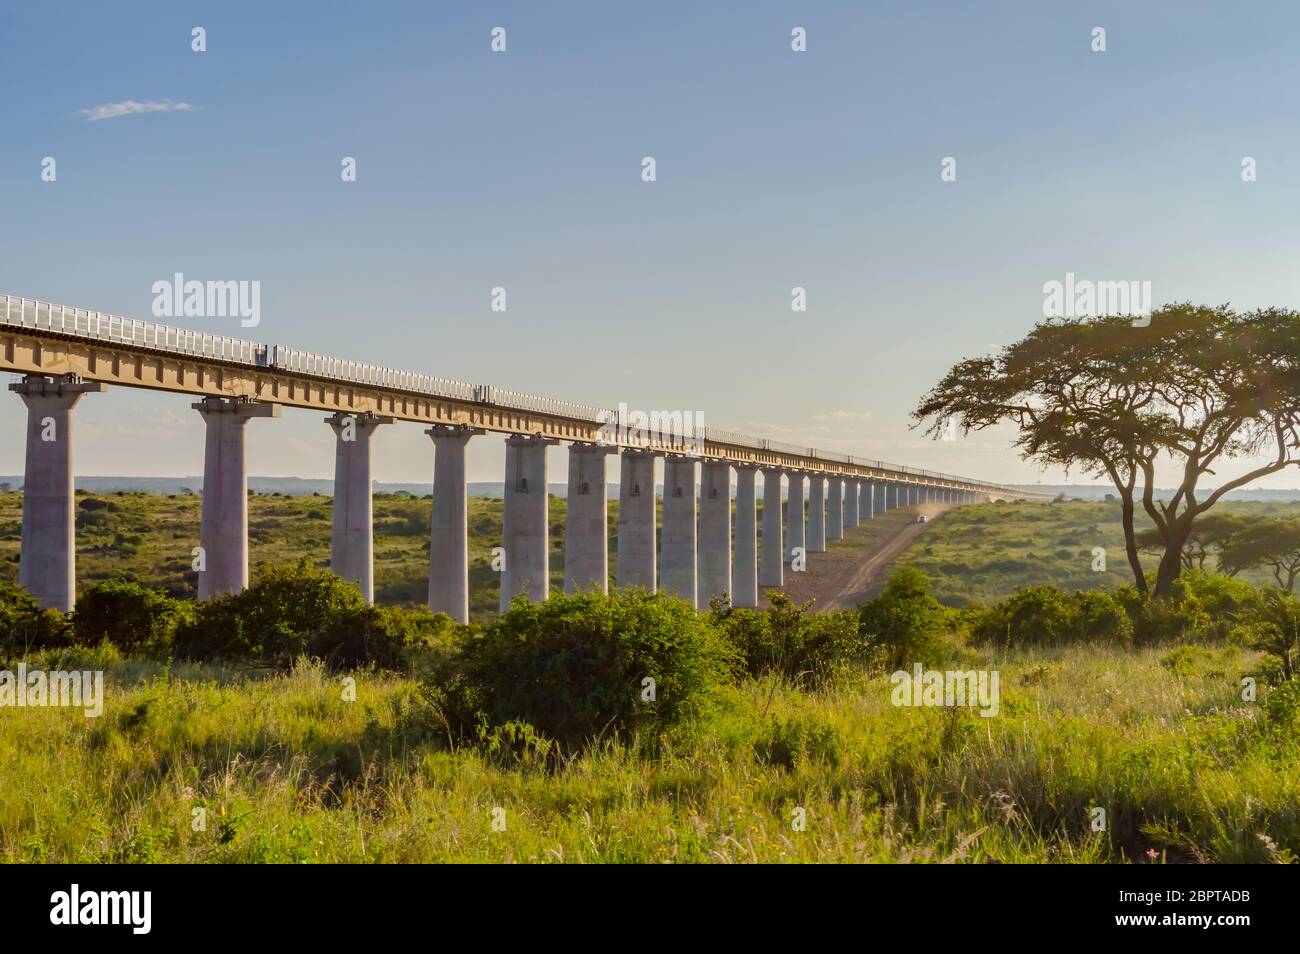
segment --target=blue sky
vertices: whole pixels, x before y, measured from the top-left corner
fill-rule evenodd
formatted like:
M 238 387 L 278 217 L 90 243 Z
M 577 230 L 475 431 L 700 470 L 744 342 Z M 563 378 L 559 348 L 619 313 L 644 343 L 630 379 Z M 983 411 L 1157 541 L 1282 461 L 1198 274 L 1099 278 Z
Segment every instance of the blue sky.
M 1151 280 L 1155 299 L 1300 307 L 1300 247 L 1292 214 L 1300 198 L 1299 67 L 1292 51 L 1300 14 L 1293 3 L 1024 3 L 482 3 L 1 4 L 0 291 L 148 319 L 154 282 L 172 276 L 261 281 L 262 325 L 245 331 L 229 319 L 176 319 L 173 323 L 607 406 L 703 411 L 708 424 L 992 480 L 1035 481 L 1041 473 L 1012 452 L 1004 432 L 937 444 L 908 429 L 908 410 L 954 361 L 1016 338 L 1042 317 L 1042 285 L 1071 271 L 1084 278 Z M 184 397 L 118 389 L 84 400 L 78 410 L 78 473 L 176 475 L 201 472 L 202 425 Z M 250 473 L 330 477 L 333 438 L 317 412 L 286 411 L 282 420 L 250 425 Z M 386 428 L 375 441 L 374 476 L 389 481 L 430 480 L 432 447 L 415 425 Z M 23 410 L 16 397 L 0 403 L 0 473 L 21 473 Z M 91 121 L 83 110 L 123 101 L 185 103 L 192 108 Z M 500 438 L 472 442 L 470 479 L 500 480 Z M 790 312 L 790 288 L 808 288 L 808 312 Z M 341 157 L 357 158 L 358 182 L 341 182 Z M 640 181 L 641 157 L 656 157 L 658 182 Z M 507 28 L 507 53 L 489 50 L 492 27 Z M 488 309 L 493 286 L 507 289 L 507 313 Z M 808 52 L 790 51 L 792 27 L 807 29 Z M 1258 160 L 1258 182 L 1241 182 L 1242 157 Z M 956 157 L 957 182 L 940 182 L 942 157 Z M 192 27 L 206 28 L 208 52 L 190 51 Z M 57 182 L 40 181 L 43 157 L 57 159 Z M 1090 51 L 1094 26 L 1107 29 L 1107 52 Z M 564 454 L 552 452 L 553 480 L 563 476 Z

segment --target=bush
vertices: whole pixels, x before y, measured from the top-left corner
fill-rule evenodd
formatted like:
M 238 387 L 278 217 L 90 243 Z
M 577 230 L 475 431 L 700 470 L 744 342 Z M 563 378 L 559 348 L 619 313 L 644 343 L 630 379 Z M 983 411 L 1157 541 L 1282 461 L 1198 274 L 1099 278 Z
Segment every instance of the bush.
M 948 653 L 942 634 L 949 628 L 951 613 L 930 594 L 928 577 L 918 569 L 906 567 L 897 571 L 889 580 L 879 596 L 863 604 L 859 611 L 859 631 L 870 647 L 880 653 L 887 668 L 894 670 L 910 667 L 917 662 L 924 664 L 939 663 Z
M 42 610 L 34 597 L 21 587 L 12 583 L 0 582 L 0 653 L 7 657 L 20 656 L 31 650 L 64 648 L 73 644 L 73 634 L 66 617 L 55 610 Z
M 322 569 L 315 568 L 305 557 L 293 566 L 260 566 L 254 583 L 245 591 L 196 604 L 192 619 L 183 620 L 175 629 L 176 654 L 190 659 L 247 659 L 285 670 L 301 655 L 317 657 L 339 666 L 356 666 L 367 662 L 396 669 L 406 662 L 410 653 L 439 638 L 454 623 L 426 611 L 368 606 L 356 585 Z
M 633 591 L 609 596 L 599 594 L 555 595 L 540 605 L 516 599 L 508 611 L 486 627 L 480 637 L 468 640 L 440 675 L 449 723 L 466 738 L 481 734 L 479 728 L 521 721 L 552 739 L 564 750 L 572 750 L 609 733 L 643 733 L 655 739 L 664 731 L 692 722 L 704 713 L 735 662 L 735 654 L 707 619 L 683 601 L 666 595 Z
M 132 653 L 165 654 L 169 650 L 177 623 L 189 614 L 188 604 L 131 582 L 113 580 L 94 585 L 80 595 L 71 621 L 76 641 L 83 645 L 93 646 L 105 640 L 124 652 Z
M 736 609 L 717 602 L 713 605 L 709 620 L 739 654 L 740 669 L 748 675 L 755 676 L 777 673 L 786 678 L 812 684 L 823 684 L 852 662 L 865 661 L 870 647 L 860 635 L 856 615 L 850 612 L 816 614 L 808 612 L 808 605 L 797 605 L 784 593 L 774 590 L 767 592 L 770 605 L 767 609 Z
M 1018 590 L 1012 596 L 988 609 L 974 624 L 971 631 L 973 641 L 1003 648 L 1062 645 L 1077 642 L 1087 642 L 1126 646 L 1133 641 L 1134 627 L 1128 608 L 1128 594 L 1103 591 L 1080 591 L 1070 594 L 1049 586 L 1037 586 Z

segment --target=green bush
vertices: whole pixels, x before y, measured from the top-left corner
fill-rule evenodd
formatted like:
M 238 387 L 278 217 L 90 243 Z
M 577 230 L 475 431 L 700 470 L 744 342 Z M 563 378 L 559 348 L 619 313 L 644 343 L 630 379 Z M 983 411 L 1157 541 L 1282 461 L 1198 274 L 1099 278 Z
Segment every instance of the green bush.
M 980 616 L 970 630 L 973 642 L 1005 648 L 1061 645 L 1078 642 L 1102 643 L 1122 646 L 1131 644 L 1134 636 L 1134 626 L 1128 610 L 1128 594 L 1103 591 L 1080 591 L 1070 594 L 1050 586 L 1037 586 L 1018 590 L 1011 597 L 991 607 Z
M 715 602 L 708 620 L 738 652 L 741 670 L 752 677 L 778 673 L 786 678 L 813 685 L 823 684 L 850 663 L 867 660 L 869 646 L 859 633 L 857 618 L 853 612 L 810 613 L 808 605 L 797 605 L 784 593 L 774 590 L 767 592 L 770 605 L 767 609 L 738 609 Z
M 870 647 L 880 654 L 886 667 L 894 670 L 910 667 L 916 663 L 928 664 L 941 662 L 949 650 L 942 636 L 950 628 L 951 612 L 936 600 L 929 591 L 929 581 L 925 574 L 915 568 L 905 567 L 894 573 L 878 597 L 863 604 L 859 611 L 859 631 Z
M 170 648 L 177 623 L 189 615 L 189 604 L 131 582 L 112 580 L 93 585 L 80 594 L 72 618 L 72 625 L 76 640 L 81 645 L 93 646 L 105 640 L 124 652 L 165 655 Z
M 638 733 L 652 740 L 667 730 L 692 722 L 705 712 L 735 663 L 735 653 L 705 617 L 683 601 L 666 595 L 633 591 L 609 596 L 599 594 L 555 595 L 540 605 L 516 599 L 508 611 L 486 627 L 478 638 L 469 639 L 437 676 L 449 722 L 465 737 L 482 736 L 481 727 L 524 722 L 569 751 L 606 735 Z
M 192 617 L 181 621 L 174 632 L 177 655 L 196 660 L 244 659 L 287 670 L 298 656 L 313 656 L 343 668 L 368 663 L 395 669 L 407 663 L 409 654 L 443 637 L 452 621 L 425 611 L 367 605 L 357 586 L 323 569 L 314 568 L 306 558 L 291 566 L 262 566 L 248 590 L 196 604 Z
M 21 656 L 30 650 L 63 648 L 72 645 L 74 638 L 67 617 L 55 610 L 42 610 L 35 599 L 23 587 L 7 582 L 0 582 L 0 655 L 7 657 Z

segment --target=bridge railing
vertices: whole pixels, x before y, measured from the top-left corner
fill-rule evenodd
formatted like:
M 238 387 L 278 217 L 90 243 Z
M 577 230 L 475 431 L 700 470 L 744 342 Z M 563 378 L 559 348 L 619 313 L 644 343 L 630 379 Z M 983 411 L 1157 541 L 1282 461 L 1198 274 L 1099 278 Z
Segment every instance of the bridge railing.
M 618 411 L 482 384 L 475 384 L 308 352 L 281 345 L 272 345 L 28 299 L 5 295 L 0 321 L 12 325 L 258 367 L 264 367 L 340 381 L 351 382 L 618 427 L 619 443 L 688 450 L 705 441 L 875 469 L 893 474 L 954 483 L 1000 491 L 999 485 L 763 438 L 715 428 L 665 428 L 659 420 L 654 434 L 644 431 L 641 439 L 628 439 L 636 433 Z

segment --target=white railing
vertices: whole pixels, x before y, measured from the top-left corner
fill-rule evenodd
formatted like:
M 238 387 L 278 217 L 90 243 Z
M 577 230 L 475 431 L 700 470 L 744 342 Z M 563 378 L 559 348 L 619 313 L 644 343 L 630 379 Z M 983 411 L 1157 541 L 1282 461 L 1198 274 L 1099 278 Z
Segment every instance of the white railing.
M 0 320 L 5 324 L 79 337 L 83 337 L 257 367 L 278 369 L 311 376 L 555 416 L 619 427 L 619 435 L 628 432 L 617 411 L 520 392 L 485 384 L 475 385 L 459 381 L 312 353 L 280 345 L 271 345 L 6 295 Z M 705 441 L 879 470 L 896 475 L 1003 491 L 1000 485 L 761 438 L 715 428 L 704 428 L 702 433 L 662 433 L 643 436 L 640 445 L 688 448 L 703 437 Z

